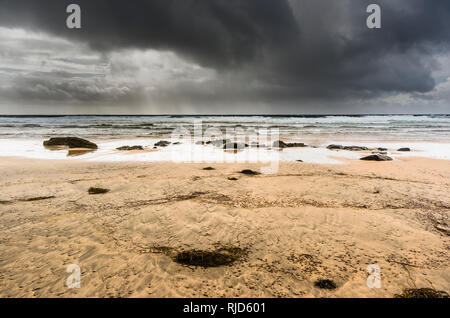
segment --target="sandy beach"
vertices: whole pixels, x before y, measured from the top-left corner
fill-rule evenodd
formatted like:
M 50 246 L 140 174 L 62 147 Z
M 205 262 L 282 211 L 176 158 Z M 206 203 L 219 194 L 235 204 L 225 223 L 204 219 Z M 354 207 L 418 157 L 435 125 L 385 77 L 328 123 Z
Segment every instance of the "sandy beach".
M 434 311 L 441 298 L 450 299 L 450 1 L 403 0 L 353 1 L 316 0 L 200 1 L 58 1 L 0 0 L 0 299 L 11 298 L 15 310 L 19 308 L 14 298 L 31 298 L 39 304 L 48 302 L 42 298 L 70 298 L 71 307 L 79 311 L 86 298 L 131 298 L 134 312 L 139 301 L 148 312 L 242 315 L 246 313 L 280 315 L 283 309 L 304 314 L 309 302 L 314 313 L 330 309 L 330 317 L 350 305 L 346 313 L 358 313 L 351 298 L 377 298 L 377 305 L 363 300 L 363 312 L 380 311 L 379 302 L 393 306 L 398 298 L 427 298 Z M 108 300 L 100 306 L 114 310 L 127 301 Z
M 245 175 L 238 172 L 244 169 L 260 170 L 261 164 L 197 164 L 161 162 L 98 162 L 1 158 L 0 166 L 0 297 L 391 297 L 407 288 L 427 287 L 450 292 L 449 248 L 450 172 L 448 160 L 405 157 L 391 162 L 368 162 L 349 160 L 341 165 L 324 165 L 296 162 L 282 162 L 278 173 L 271 175 Z M 207 268 L 181 265 L 173 260 L 176 253 L 189 250 L 211 251 L 221 246 L 232 246 L 245 251 L 238 260 L 229 265 Z M 81 288 L 66 287 L 67 267 L 76 263 L 81 269 Z M 366 283 L 369 264 L 377 264 L 381 270 L 381 288 L 369 288 Z M 338 287 L 333 290 L 325 290 L 313 286 L 317 279 L 332 279 Z M 111 189 L 107 194 L 88 195 L 90 186 Z M 210 166 L 215 170 L 202 170 Z

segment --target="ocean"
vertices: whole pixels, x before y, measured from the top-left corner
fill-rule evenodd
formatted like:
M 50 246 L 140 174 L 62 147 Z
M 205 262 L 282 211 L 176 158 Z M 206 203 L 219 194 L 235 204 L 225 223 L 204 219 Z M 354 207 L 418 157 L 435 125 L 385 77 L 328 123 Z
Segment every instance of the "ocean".
M 115 146 L 130 145 L 141 145 L 152 148 L 155 142 L 169 138 L 174 130 L 181 127 L 194 134 L 194 124 L 201 125 L 202 133 L 211 129 L 219 130 L 229 137 L 233 137 L 233 133 L 244 134 L 265 129 L 278 132 L 280 139 L 307 143 L 315 148 L 289 149 L 281 153 L 281 160 L 289 161 L 301 157 L 307 161 L 321 163 L 338 163 L 329 157 L 343 156 L 349 159 L 357 159 L 358 155 L 353 152 L 330 152 L 325 148 L 328 144 L 335 143 L 346 145 L 361 145 L 369 147 L 384 147 L 394 150 L 398 147 L 410 147 L 414 151 L 400 155 L 405 156 L 413 155 L 450 160 L 450 115 L 300 115 L 296 116 L 270 115 L 168 115 L 150 116 L 134 115 L 113 116 L 97 115 L 35 116 L 0 116 L 0 156 L 17 157 L 27 157 L 43 159 L 68 159 L 64 151 L 50 151 L 42 146 L 42 141 L 50 137 L 65 136 L 75 136 L 91 140 L 99 144 L 99 151 L 76 157 L 76 159 L 99 160 L 121 160 L 164 161 L 169 159 L 165 152 L 174 152 L 174 146 L 155 152 L 123 156 L 115 150 Z M 208 154 L 208 147 L 202 146 L 195 149 L 211 160 L 215 160 L 215 155 Z M 179 152 L 187 151 L 185 142 L 177 146 Z M 193 138 L 189 146 L 194 147 L 197 138 Z M 259 156 L 270 156 L 270 151 Z M 243 155 L 234 153 L 235 158 Z

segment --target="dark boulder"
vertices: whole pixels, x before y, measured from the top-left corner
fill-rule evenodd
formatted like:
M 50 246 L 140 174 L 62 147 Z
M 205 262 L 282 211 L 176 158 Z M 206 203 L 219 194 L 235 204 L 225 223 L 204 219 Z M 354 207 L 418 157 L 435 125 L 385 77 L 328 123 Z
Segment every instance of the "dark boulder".
M 161 147 L 165 147 L 171 144 L 171 142 L 166 141 L 162 140 L 154 144 L 154 146 Z
M 389 149 L 380 147 L 378 148 L 377 149 L 377 150 L 382 151 L 386 151 Z
M 273 142 L 273 147 L 280 148 L 286 148 L 289 146 L 286 143 L 280 140 L 276 141 Z
M 50 139 L 43 142 L 43 145 L 47 147 L 56 146 L 66 146 L 70 148 L 81 148 L 96 149 L 99 147 L 94 143 L 89 141 L 81 138 L 75 137 L 53 137 L 55 138 L 50 138 Z
M 332 150 L 339 150 L 344 148 L 344 146 L 340 145 L 332 144 L 328 146 L 327 145 L 327 149 Z
M 278 148 L 283 148 L 300 147 L 305 147 L 307 146 L 303 143 L 286 143 L 280 140 L 273 142 L 273 147 Z
M 374 154 L 362 158 L 359 160 L 372 161 L 389 161 L 394 160 L 390 157 L 385 155 L 379 154 Z
M 143 147 L 139 145 L 134 145 L 136 146 L 124 146 L 116 148 L 118 150 L 125 151 L 140 150 L 144 150 L 144 148 Z
M 307 145 L 303 143 L 288 143 L 288 147 L 306 147 Z
M 409 148 L 400 148 L 396 151 L 403 152 L 408 152 L 412 150 Z

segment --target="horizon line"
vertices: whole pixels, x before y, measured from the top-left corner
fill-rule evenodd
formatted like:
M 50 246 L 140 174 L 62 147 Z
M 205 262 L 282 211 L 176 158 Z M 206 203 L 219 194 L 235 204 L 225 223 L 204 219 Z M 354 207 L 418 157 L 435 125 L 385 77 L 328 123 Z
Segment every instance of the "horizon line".
M 320 116 L 351 116 L 355 117 L 360 116 L 424 116 L 445 116 L 450 115 L 450 113 L 371 113 L 349 114 L 329 113 L 325 114 L 312 114 L 314 113 L 308 114 L 166 114 L 160 114 L 0 114 L 0 117 L 55 117 L 78 116 L 131 116 L 135 117 L 142 116 L 152 117 L 163 116 L 177 116 L 181 117 L 186 116 L 220 116 L 218 117 L 233 116 L 243 117 L 247 116 L 290 117 L 297 117 Z

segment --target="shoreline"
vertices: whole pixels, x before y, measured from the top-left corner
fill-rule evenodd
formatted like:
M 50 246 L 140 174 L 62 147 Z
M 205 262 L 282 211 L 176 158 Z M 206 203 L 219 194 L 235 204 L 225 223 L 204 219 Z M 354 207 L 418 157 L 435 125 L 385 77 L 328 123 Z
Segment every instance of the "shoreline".
M 437 142 L 363 141 L 340 141 L 336 138 L 331 141 L 318 140 L 309 143 L 308 138 L 298 138 L 284 136 L 279 139 L 289 142 L 299 142 L 306 143 L 307 147 L 278 149 L 270 146 L 259 148 L 249 147 L 233 153 L 223 151 L 220 147 L 209 145 L 197 145 L 194 140 L 146 137 L 129 139 L 124 138 L 110 139 L 89 139 L 98 144 L 99 148 L 92 151 L 83 151 L 79 149 L 68 149 L 64 148 L 51 150 L 41 145 L 44 139 L 38 138 L 15 139 L 17 138 L 0 139 L 0 158 L 12 157 L 33 159 L 82 160 L 90 162 L 124 162 L 128 161 L 145 162 L 202 162 L 206 163 L 223 162 L 231 163 L 236 162 L 293 162 L 299 160 L 310 163 L 327 164 L 338 164 L 349 159 L 357 161 L 364 155 L 370 155 L 377 147 L 387 148 L 387 155 L 395 160 L 408 157 L 418 157 L 445 160 L 450 160 L 450 142 Z M 330 150 L 325 147 L 331 144 L 340 144 L 344 146 L 358 145 L 369 147 L 368 151 Z M 144 149 L 140 151 L 119 151 L 115 149 L 125 145 L 141 145 Z M 171 144 L 166 147 L 155 147 L 155 143 L 161 140 L 170 140 L 179 144 Z M 395 150 L 404 147 L 412 148 L 410 152 L 399 152 Z

